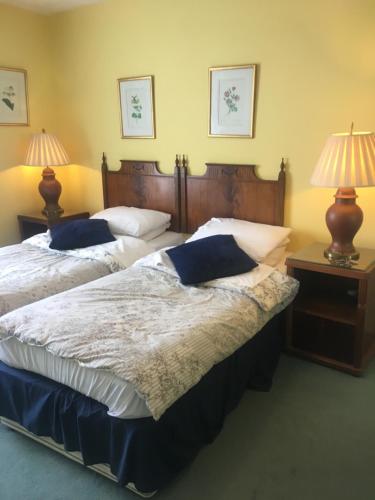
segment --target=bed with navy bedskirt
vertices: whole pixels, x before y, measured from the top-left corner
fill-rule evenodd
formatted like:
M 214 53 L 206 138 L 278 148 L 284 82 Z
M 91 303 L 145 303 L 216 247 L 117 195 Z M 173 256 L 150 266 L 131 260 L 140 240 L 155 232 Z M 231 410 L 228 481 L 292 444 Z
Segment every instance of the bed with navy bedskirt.
M 222 427 L 226 415 L 237 406 L 246 388 L 265 391 L 271 388 L 273 375 L 279 359 L 281 347 L 281 329 L 283 313 L 278 313 L 257 334 L 231 355 L 216 365 L 193 387 L 179 399 L 157 421 L 152 418 L 122 419 L 108 416 L 106 406 L 68 387 L 37 374 L 10 367 L 0 362 L 0 415 L 18 423 L 37 436 L 46 436 L 63 445 L 67 451 L 80 451 L 86 466 L 101 463 L 107 464 L 122 486 L 132 482 L 140 492 L 152 492 L 161 488 L 174 478 L 196 455 L 203 446 L 213 441 Z

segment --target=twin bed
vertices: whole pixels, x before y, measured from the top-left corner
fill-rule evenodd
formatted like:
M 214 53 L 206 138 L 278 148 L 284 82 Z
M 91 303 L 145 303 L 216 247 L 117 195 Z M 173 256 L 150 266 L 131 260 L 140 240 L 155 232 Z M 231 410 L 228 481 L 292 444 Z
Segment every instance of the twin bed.
M 258 266 L 246 283 L 229 278 L 219 279 L 197 286 L 183 286 L 164 251 L 145 256 L 130 267 L 53 295 L 6 314 L 0 321 L 0 413 L 3 423 L 77 460 L 147 497 L 164 486 L 192 460 L 202 446 L 212 441 L 220 430 L 226 414 L 236 406 L 247 386 L 263 391 L 270 388 L 281 348 L 280 313 L 292 300 L 297 290 L 295 281 L 267 266 Z M 172 214 L 171 229 L 177 233 L 193 233 L 211 217 L 231 218 L 272 225 L 283 225 L 285 175 L 283 163 L 277 181 L 259 180 L 253 166 L 208 164 L 205 176 L 188 176 L 185 161 L 176 163 L 174 176 L 161 175 L 155 163 L 123 161 L 119 172 L 110 172 L 103 161 L 103 182 L 105 207 L 126 205 L 163 211 Z
M 58 252 L 49 249 L 50 237 L 45 234 L 35 236 L 20 244 L 0 248 L 0 316 L 17 308 L 110 274 L 112 272 L 124 269 L 140 258 L 163 247 L 175 245 L 183 242 L 180 227 L 178 200 L 179 184 L 179 170 L 175 169 L 175 175 L 164 175 L 159 173 L 156 162 L 128 161 L 121 161 L 122 168 L 117 172 L 112 172 L 108 168 L 105 156 L 103 154 L 102 170 L 104 198 L 104 209 L 121 205 L 136 206 L 140 208 L 152 208 L 171 214 L 171 225 L 168 231 L 150 240 L 122 236 L 114 243 L 74 251 Z M 143 198 L 142 177 L 145 172 L 150 172 L 155 187 L 147 193 L 147 199 Z M 155 197 L 161 196 L 159 203 Z

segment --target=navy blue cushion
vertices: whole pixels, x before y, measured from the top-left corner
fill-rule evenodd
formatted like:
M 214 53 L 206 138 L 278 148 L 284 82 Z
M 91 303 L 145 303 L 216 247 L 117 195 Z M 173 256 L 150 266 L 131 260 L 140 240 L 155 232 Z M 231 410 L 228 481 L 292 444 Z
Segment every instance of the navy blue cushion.
M 233 235 L 214 235 L 187 243 L 170 249 L 166 251 L 173 263 L 180 278 L 182 283 L 186 285 L 196 284 L 214 279 L 226 277 L 244 273 L 250 271 L 258 265 L 255 261 L 248 256 L 237 244 Z
M 66 250 L 89 247 L 90 246 L 110 242 L 115 240 L 108 227 L 108 221 L 101 219 L 79 219 L 71 221 L 65 222 L 52 226 L 50 230 L 52 239 L 50 246 L 51 249 L 62 250 Z

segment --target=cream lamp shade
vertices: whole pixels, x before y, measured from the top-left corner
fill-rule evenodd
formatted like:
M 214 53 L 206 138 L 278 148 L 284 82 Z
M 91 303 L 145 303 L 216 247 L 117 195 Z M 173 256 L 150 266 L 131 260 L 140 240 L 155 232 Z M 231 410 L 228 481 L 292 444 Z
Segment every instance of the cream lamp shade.
M 55 173 L 50 166 L 58 166 L 70 164 L 69 158 L 64 148 L 55 135 L 46 133 L 43 128 L 42 133 L 34 134 L 29 145 L 26 156 L 25 165 L 30 166 L 35 166 L 44 167 L 42 175 L 42 180 L 39 185 L 39 191 L 45 202 L 45 206 L 42 212 L 49 220 L 58 219 L 64 210 L 59 206 L 58 201 L 62 190 L 61 185 L 55 177 Z
M 327 140 L 311 177 L 311 184 L 324 187 L 338 187 L 335 197 L 335 202 L 328 210 L 326 214 L 326 222 L 332 237 L 331 245 L 325 250 L 325 255 L 331 262 L 350 266 L 352 261 L 359 259 L 359 254 L 353 246 L 353 239 L 363 222 L 363 212 L 356 203 L 357 196 L 354 187 L 375 186 L 375 135 L 371 132 L 352 132 L 333 134 Z
M 311 184 L 316 186 L 333 187 L 361 187 L 375 185 L 375 135 L 370 132 L 356 132 L 352 134 L 348 133 L 336 134 L 330 136 L 327 140 L 324 147 L 311 178 Z
M 69 158 L 64 148 L 55 135 L 47 133 L 43 129 L 42 133 L 34 134 L 29 145 L 27 152 L 25 165 L 32 166 L 55 166 L 66 165 L 70 163 Z

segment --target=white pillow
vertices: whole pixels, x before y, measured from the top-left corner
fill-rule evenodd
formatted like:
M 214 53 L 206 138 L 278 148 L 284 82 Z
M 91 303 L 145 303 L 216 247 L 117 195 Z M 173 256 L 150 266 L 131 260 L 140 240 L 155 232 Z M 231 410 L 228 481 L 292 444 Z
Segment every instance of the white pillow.
M 287 237 L 283 242 L 268 254 L 263 260 L 263 264 L 274 267 L 278 266 L 281 260 L 284 256 L 286 252 L 287 246 L 290 241 Z
M 238 244 L 250 257 L 261 263 L 265 257 L 285 240 L 291 232 L 291 228 L 256 223 L 247 221 L 230 218 L 213 218 L 198 229 L 186 242 L 194 241 L 199 239 L 217 234 L 232 234 Z
M 170 226 L 170 222 L 166 223 L 168 224 L 164 224 L 157 228 L 148 232 L 147 233 L 142 235 L 142 239 L 147 242 L 152 240 L 166 232 L 167 230 Z
M 104 219 L 108 221 L 110 232 L 117 234 L 129 235 L 135 237 L 140 238 L 144 235 L 169 223 L 172 215 L 162 212 L 153 210 L 122 206 L 119 206 L 106 209 L 95 214 L 90 218 L 97 219 Z

